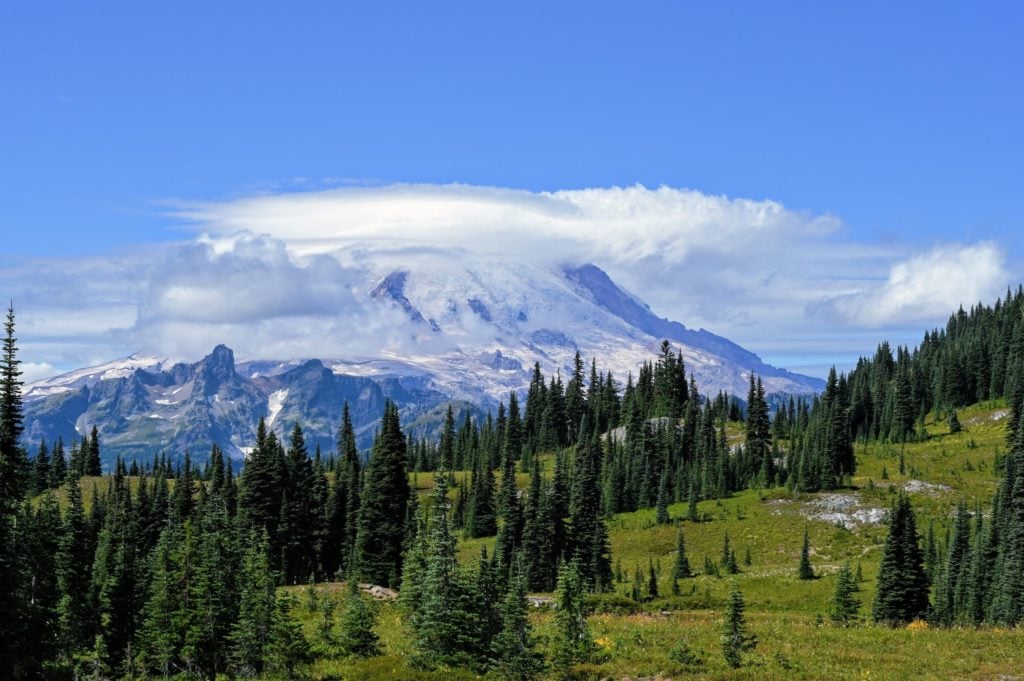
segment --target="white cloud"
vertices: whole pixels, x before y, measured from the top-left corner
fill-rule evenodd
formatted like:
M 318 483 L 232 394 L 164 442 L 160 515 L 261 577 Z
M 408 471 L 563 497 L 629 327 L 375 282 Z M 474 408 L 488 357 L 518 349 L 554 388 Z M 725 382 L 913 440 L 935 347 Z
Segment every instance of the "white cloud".
M 994 242 L 981 242 L 973 245 L 949 244 L 941 245 L 893 264 L 884 283 L 866 286 L 853 292 L 824 301 L 821 308 L 836 314 L 845 322 L 868 327 L 878 327 L 902 323 L 921 322 L 944 318 L 962 305 L 966 307 L 977 302 L 990 302 L 1006 289 L 1011 277 L 1005 266 L 1005 252 Z
M 398 185 L 263 195 L 216 202 L 179 204 L 171 210 L 197 232 L 193 239 L 132 250 L 113 258 L 27 262 L 0 272 L 0 288 L 13 292 L 19 311 L 19 330 L 31 361 L 61 367 L 85 365 L 140 351 L 186 359 L 201 356 L 217 343 L 227 343 L 240 358 L 353 357 L 416 344 L 424 352 L 442 349 L 426 344 L 397 309 L 366 304 L 368 289 L 390 270 L 419 265 L 430 270 L 430 259 L 482 255 L 535 263 L 594 262 L 664 316 L 718 333 L 784 364 L 827 364 L 828 358 L 870 352 L 881 335 L 916 338 L 924 326 L 940 323 L 962 302 L 990 301 L 1013 281 L 997 243 L 941 244 L 928 249 L 858 242 L 848 237 L 839 218 L 790 210 L 778 202 L 711 196 L 685 189 L 632 187 L 538 192 L 460 185 Z M 466 333 L 474 333 L 475 315 L 467 316 Z
M 22 362 L 20 368 L 22 372 L 21 379 L 25 384 L 56 375 L 60 372 L 56 368 L 47 363 Z
M 835 231 L 840 223 L 830 216 L 812 216 L 787 210 L 780 203 L 711 196 L 685 189 L 632 187 L 538 192 L 459 185 L 397 185 L 378 188 L 346 188 L 314 192 L 259 196 L 221 203 L 188 204 L 174 212 L 214 235 L 230 236 L 242 230 L 269 235 L 282 240 L 298 253 L 325 253 L 346 246 L 398 248 L 403 246 L 456 247 L 491 254 L 600 260 L 606 263 L 634 263 L 646 259 L 678 264 L 694 253 L 723 250 L 741 243 L 786 233 L 794 237 L 816 237 Z

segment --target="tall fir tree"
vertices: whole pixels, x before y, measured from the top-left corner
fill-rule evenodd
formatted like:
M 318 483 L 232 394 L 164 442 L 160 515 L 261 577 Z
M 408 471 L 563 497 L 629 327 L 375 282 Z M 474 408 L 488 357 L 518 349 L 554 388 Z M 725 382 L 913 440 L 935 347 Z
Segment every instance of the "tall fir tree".
M 521 570 L 516 570 L 501 607 L 501 630 L 495 638 L 491 647 L 491 658 L 490 667 L 498 677 L 507 681 L 533 681 L 544 671 L 544 656 L 538 651 L 527 612 L 527 604 L 524 578 Z
M 574 560 L 561 566 L 559 573 L 555 599 L 556 605 L 555 614 L 556 632 L 553 655 L 557 670 L 567 676 L 574 665 L 590 661 L 595 651 L 595 646 L 590 632 L 584 595 L 586 588 L 578 561 Z
M 405 538 L 406 508 L 409 496 L 409 487 L 407 475 L 406 442 L 400 427 L 397 405 L 389 401 L 385 406 L 385 410 L 366 470 L 358 519 L 357 535 L 354 550 L 356 575 L 365 581 L 386 586 L 397 586 L 402 572 L 402 551 Z
M 873 621 L 892 625 L 903 624 L 923 617 L 927 613 L 929 586 L 923 567 L 923 559 L 916 527 L 916 519 L 908 497 L 901 493 L 895 504 L 889 519 L 889 529 L 883 550 L 872 614 Z

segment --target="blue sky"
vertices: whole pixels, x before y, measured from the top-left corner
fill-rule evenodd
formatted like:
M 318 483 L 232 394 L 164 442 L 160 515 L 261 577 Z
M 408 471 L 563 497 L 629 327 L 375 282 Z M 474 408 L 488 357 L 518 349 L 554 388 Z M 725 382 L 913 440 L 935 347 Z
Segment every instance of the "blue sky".
M 985 294 L 1018 281 L 1024 157 L 1023 6 L 1018 3 L 167 3 L 5 3 L 0 12 L 0 223 L 5 237 L 1 265 L 19 271 L 33 259 L 110 257 L 154 244 L 192 239 L 197 226 L 167 208 L 185 202 L 226 203 L 258 194 L 287 194 L 337 186 L 431 183 L 546 191 L 633 186 L 689 188 L 705 194 L 775 201 L 800 214 L 835 217 L 839 226 L 814 247 L 883 252 L 866 279 L 885 280 L 894 265 L 952 245 L 992 244 L 1000 270 L 977 289 Z M 906 334 L 943 318 L 932 313 L 868 324 L 861 316 L 815 317 L 795 332 L 845 340 L 840 352 L 827 340 L 801 354 L 776 351 L 793 327 L 748 331 L 709 315 L 696 320 L 734 335 L 769 357 L 793 366 L 845 359 L 861 342 L 869 353 L 882 328 Z M 28 337 L 53 341 L 36 359 L 56 367 L 84 360 L 84 354 L 48 355 L 62 337 L 68 343 L 103 333 L 69 324 L 61 332 L 27 329 Z M 668 294 L 640 289 L 645 298 L 668 301 Z M 663 314 L 696 313 L 662 303 Z

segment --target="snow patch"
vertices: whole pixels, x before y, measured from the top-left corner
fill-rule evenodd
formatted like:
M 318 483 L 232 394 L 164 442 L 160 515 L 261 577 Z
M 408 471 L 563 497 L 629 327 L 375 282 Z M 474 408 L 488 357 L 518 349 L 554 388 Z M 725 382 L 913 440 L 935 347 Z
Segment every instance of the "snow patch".
M 276 419 L 283 407 L 284 402 L 288 395 L 288 389 L 282 389 L 272 392 L 268 398 L 267 417 L 267 426 L 272 427 Z

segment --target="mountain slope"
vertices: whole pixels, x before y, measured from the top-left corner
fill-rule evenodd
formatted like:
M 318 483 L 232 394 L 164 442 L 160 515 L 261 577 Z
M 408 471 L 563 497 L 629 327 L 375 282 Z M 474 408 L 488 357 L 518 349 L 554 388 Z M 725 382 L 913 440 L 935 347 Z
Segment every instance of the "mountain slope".
M 766 365 L 754 354 L 720 336 L 657 317 L 644 303 L 619 287 L 597 266 L 552 268 L 493 260 L 468 262 L 463 259 L 435 256 L 410 267 L 370 270 L 361 299 L 366 306 L 405 320 L 373 356 L 322 358 L 255 358 L 236 364 L 232 350 L 220 345 L 201 361 L 172 363 L 166 359 L 138 356 L 36 382 L 25 389 L 28 441 L 63 437 L 66 442 L 98 425 L 107 456 L 146 457 L 162 449 L 175 456 L 187 447 L 200 459 L 215 441 L 236 458 L 243 456 L 254 440 L 256 422 L 262 417 L 282 437 L 298 421 L 306 429 L 308 442 L 332 449 L 343 403 L 349 402 L 362 447 L 368 446 L 386 398 L 397 402 L 406 423 L 415 423 L 418 433 L 434 429 L 445 402 L 456 401 L 478 414 L 491 410 L 513 390 L 525 391 L 534 362 L 547 374 L 569 371 L 577 351 L 622 381 L 654 356 L 664 338 L 680 351 L 703 392 L 745 395 L 751 370 L 763 377 L 768 393 L 810 393 L 820 391 L 823 382 Z

